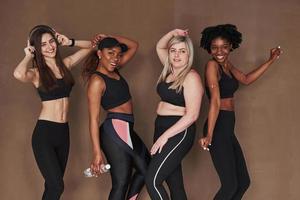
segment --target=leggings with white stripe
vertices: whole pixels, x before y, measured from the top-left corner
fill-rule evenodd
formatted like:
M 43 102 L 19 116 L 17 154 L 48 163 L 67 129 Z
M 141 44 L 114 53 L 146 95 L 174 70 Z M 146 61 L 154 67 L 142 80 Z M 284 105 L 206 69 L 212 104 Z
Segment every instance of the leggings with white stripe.
M 141 190 L 145 183 L 145 176 L 150 159 L 150 155 L 145 145 L 133 129 L 134 122 L 133 115 L 121 113 L 108 113 L 106 120 L 103 123 L 100 128 L 100 135 L 101 147 L 106 157 L 108 162 L 111 166 L 110 172 L 112 181 L 112 187 L 108 200 L 136 200 Z M 133 168 L 136 171 L 132 174 Z
M 156 153 L 153 157 L 149 165 L 146 177 L 146 184 L 148 192 L 152 200 L 166 200 L 170 199 L 169 195 L 163 185 L 163 182 L 166 181 L 170 191 L 170 195 L 172 200 L 186 200 L 187 198 L 186 193 L 184 187 L 182 171 L 181 163 L 186 154 L 188 153 L 192 146 L 194 141 L 195 135 L 195 123 L 182 132 L 177 134 L 169 139 L 165 145 L 160 153 Z M 169 128 L 177 122 L 182 116 L 157 116 L 155 123 L 154 142 Z

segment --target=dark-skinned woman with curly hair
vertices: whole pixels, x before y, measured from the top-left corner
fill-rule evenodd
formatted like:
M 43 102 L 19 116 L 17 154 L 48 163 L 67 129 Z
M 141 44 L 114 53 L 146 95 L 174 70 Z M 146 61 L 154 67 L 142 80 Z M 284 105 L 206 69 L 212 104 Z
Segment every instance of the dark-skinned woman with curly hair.
M 242 72 L 231 63 L 229 58 L 230 52 L 239 47 L 242 41 L 242 35 L 237 29 L 236 25 L 225 24 L 205 28 L 202 32 L 201 45 L 212 57 L 206 64 L 205 73 L 205 80 L 206 92 L 210 102 L 208 116 L 204 126 L 204 137 L 198 140 L 203 149 L 210 152 L 212 160 L 221 182 L 221 186 L 214 198 L 216 200 L 240 200 L 250 185 L 250 180 L 244 156 L 241 148 L 234 132 L 235 121 L 234 102 L 234 94 L 238 88 L 240 83 L 247 85 L 252 83 L 262 76 L 265 71 L 270 67 L 273 62 L 277 60 L 282 52 L 280 47 L 270 49 L 270 57 L 262 64 L 249 73 L 245 74 Z

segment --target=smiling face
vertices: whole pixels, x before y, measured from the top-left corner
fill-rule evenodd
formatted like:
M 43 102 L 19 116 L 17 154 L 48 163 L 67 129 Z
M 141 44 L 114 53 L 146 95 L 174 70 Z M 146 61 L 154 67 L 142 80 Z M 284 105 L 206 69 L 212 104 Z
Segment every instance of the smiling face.
M 212 57 L 219 63 L 223 63 L 227 60 L 230 53 L 232 47 L 230 43 L 226 40 L 222 38 L 219 37 L 213 40 L 212 40 L 210 48 Z
M 48 33 L 44 33 L 41 38 L 41 54 L 46 58 L 55 58 L 57 50 L 57 45 L 55 39 L 52 35 Z
M 119 47 L 113 47 L 111 48 L 105 48 L 101 50 L 98 50 L 98 56 L 101 56 L 100 62 L 103 67 L 109 72 L 113 72 L 116 68 L 117 67 L 118 67 L 121 60 L 122 55 L 121 48 Z
M 189 55 L 188 50 L 186 44 L 187 43 L 182 42 L 172 45 L 169 49 L 169 61 L 172 66 L 172 67 L 177 68 L 181 68 L 187 66 L 189 59 Z

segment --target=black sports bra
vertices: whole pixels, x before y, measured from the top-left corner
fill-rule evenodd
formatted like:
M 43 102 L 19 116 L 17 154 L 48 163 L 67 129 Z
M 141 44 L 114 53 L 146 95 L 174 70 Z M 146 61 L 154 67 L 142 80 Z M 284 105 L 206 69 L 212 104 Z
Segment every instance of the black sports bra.
M 37 90 L 40 97 L 42 101 L 47 101 L 54 100 L 70 96 L 70 93 L 72 89 L 73 85 L 69 85 L 65 83 L 66 82 L 62 79 L 57 79 L 57 87 L 49 91 L 43 91 L 41 87 L 38 87 Z
M 161 98 L 161 102 L 162 101 L 178 106 L 185 107 L 185 101 L 183 93 L 183 91 L 184 87 L 181 92 L 177 93 L 175 89 L 169 89 L 170 85 L 174 82 L 167 83 L 165 82 L 161 82 L 157 84 L 157 92 Z
M 227 75 L 223 70 L 222 66 L 220 65 L 218 65 L 220 69 L 220 74 L 221 76 L 218 83 L 219 83 L 220 98 L 222 99 L 226 98 L 230 98 L 234 97 L 234 94 L 236 90 L 237 90 L 239 86 L 239 82 L 238 81 L 230 71 L 231 76 Z M 206 93 L 209 99 L 211 98 L 209 88 L 206 84 Z
M 118 71 L 115 72 L 119 75 L 120 79 L 118 80 L 111 78 L 104 74 L 98 71 L 93 72 L 104 79 L 104 83 L 105 81 L 106 88 L 104 94 L 102 95 L 101 102 L 102 107 L 106 110 L 108 110 L 123 104 L 130 100 L 131 96 L 128 85 L 125 79 L 120 75 Z

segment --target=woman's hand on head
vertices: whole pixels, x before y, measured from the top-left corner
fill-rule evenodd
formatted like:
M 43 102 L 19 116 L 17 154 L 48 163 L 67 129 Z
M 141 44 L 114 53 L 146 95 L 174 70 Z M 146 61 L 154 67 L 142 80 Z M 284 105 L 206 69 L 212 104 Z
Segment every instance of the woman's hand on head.
M 27 40 L 27 45 L 24 49 L 25 55 L 27 57 L 33 58 L 34 56 L 35 49 L 32 45 L 31 47 L 29 40 Z
M 72 41 L 66 36 L 57 32 L 55 32 L 55 35 L 59 44 L 62 46 L 68 46 L 70 45 Z
M 103 34 L 99 34 L 95 35 L 91 41 L 93 49 L 95 47 L 96 47 L 101 40 L 107 37 L 107 35 Z
M 188 36 L 189 32 L 188 33 L 188 29 L 182 30 L 184 29 L 174 29 L 173 32 L 173 36 Z
M 279 57 L 283 52 L 283 51 L 280 47 L 279 45 L 278 47 L 274 48 L 273 47 L 270 51 L 270 56 L 269 61 L 273 61 L 272 62 L 279 58 Z

